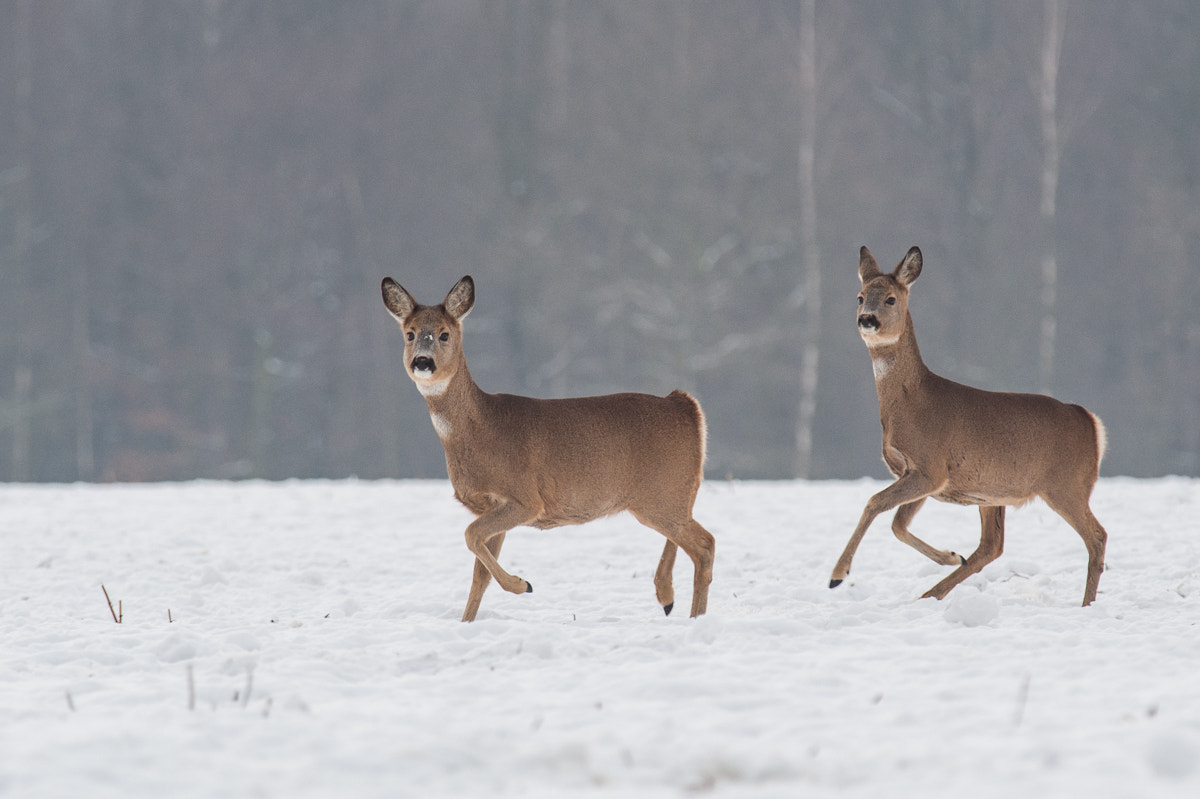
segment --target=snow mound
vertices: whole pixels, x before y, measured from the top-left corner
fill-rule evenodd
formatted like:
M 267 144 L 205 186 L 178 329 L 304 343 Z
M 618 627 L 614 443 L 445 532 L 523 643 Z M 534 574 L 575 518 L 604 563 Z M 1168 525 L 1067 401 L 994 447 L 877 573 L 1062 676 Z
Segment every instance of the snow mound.
M 976 627 L 991 624 L 998 619 L 1000 612 L 1000 602 L 992 595 L 975 590 L 968 586 L 960 586 L 944 600 L 947 604 L 943 616 L 947 621 L 969 627 Z

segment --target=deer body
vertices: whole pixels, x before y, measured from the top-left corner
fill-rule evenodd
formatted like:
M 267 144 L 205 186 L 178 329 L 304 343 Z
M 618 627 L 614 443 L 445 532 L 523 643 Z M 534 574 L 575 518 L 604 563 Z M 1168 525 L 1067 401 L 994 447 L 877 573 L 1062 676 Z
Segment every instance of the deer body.
M 520 525 L 544 529 L 586 522 L 626 510 L 668 538 L 655 577 L 656 595 L 667 614 L 673 607 L 672 573 L 677 547 L 682 547 L 696 565 L 691 616 L 704 614 L 715 546 L 712 536 L 692 518 L 692 509 L 703 475 L 706 435 L 703 411 L 690 395 L 677 391 L 665 397 L 631 393 L 552 400 L 483 392 L 471 378 L 461 346 L 461 322 L 474 304 L 474 282 L 467 276 L 454 287 L 441 306 L 422 306 L 389 277 L 383 280 L 384 302 L 406 332 L 405 362 L 410 375 L 426 399 L 433 424 L 445 450 L 448 473 L 457 499 L 478 518 L 466 529 L 467 544 L 477 559 L 464 622 L 475 618 L 484 590 L 493 576 L 504 589 L 518 594 L 533 590 L 528 581 L 505 572 L 496 559 L 507 530 Z
M 1101 421 L 1085 409 L 1042 395 L 985 391 L 953 382 L 930 372 L 921 359 L 907 302 L 909 287 L 921 272 L 921 251 L 914 247 L 892 274 L 882 274 L 867 247 L 860 253 L 859 331 L 871 355 L 879 400 L 884 461 L 898 480 L 870 499 L 850 540 L 835 567 L 830 584 L 834 588 L 844 580 L 861 539 L 876 516 L 898 506 L 892 527 L 895 536 L 940 564 L 960 566 L 924 595 L 940 598 L 1003 552 L 1004 506 L 1019 505 L 1040 497 L 1082 536 L 1090 558 L 1083 605 L 1094 601 L 1108 535 L 1090 511 L 1089 501 L 1107 441 Z M 951 503 L 980 506 L 982 533 L 979 548 L 968 558 L 931 547 L 908 531 L 909 524 L 927 497 Z

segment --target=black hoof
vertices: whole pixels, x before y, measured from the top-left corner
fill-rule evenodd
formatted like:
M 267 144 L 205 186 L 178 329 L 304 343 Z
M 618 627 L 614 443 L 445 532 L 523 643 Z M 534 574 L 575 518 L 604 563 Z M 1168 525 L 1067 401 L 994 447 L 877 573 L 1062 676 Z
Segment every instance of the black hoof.
M 530 582 L 526 581 L 527 587 L 525 593 L 532 593 L 533 591 L 532 585 Z
M 963 566 L 967 565 L 967 560 L 964 556 L 960 555 L 959 555 L 962 567 Z
M 831 589 L 838 587 L 844 581 L 841 579 L 831 579 L 829 585 Z
M 663 606 L 663 610 L 665 615 L 669 616 L 673 608 L 674 604 L 673 602 Z

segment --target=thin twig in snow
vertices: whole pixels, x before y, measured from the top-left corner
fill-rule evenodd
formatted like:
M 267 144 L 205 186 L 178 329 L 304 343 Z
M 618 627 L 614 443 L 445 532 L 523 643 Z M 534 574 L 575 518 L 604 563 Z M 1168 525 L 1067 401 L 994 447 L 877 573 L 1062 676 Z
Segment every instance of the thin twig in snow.
M 115 610 L 106 589 L 102 583 L 102 590 L 104 594 L 113 619 L 115 623 L 121 623 L 123 618 L 123 609 L 119 617 L 117 610 Z

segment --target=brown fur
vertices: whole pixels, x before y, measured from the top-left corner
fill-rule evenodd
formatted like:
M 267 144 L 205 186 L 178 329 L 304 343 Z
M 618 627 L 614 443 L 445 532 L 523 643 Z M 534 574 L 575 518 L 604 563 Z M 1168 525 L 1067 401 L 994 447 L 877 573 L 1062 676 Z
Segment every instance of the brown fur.
M 468 275 L 458 282 L 440 306 L 423 306 L 389 277 L 381 285 L 385 304 L 406 333 L 405 368 L 423 394 L 445 451 L 448 473 L 457 499 L 478 517 L 466 530 L 467 545 L 478 558 L 463 621 L 474 621 L 484 590 L 493 576 L 505 590 L 519 594 L 533 590 L 527 581 L 506 572 L 496 559 L 507 530 L 522 525 L 545 528 L 582 523 L 626 510 L 668 538 L 655 576 L 656 596 L 668 614 L 673 606 L 672 572 L 677 546 L 683 548 L 695 565 L 691 616 L 704 614 L 714 555 L 714 538 L 692 518 L 692 510 L 702 478 L 705 453 L 705 419 L 697 401 L 681 390 L 664 397 L 633 393 L 551 400 L 482 392 L 471 377 L 462 348 L 462 321 L 474 305 L 474 282 Z
M 1106 545 L 1107 533 L 1091 513 L 1089 501 L 1106 443 L 1101 421 L 1079 405 L 1068 405 L 1045 395 L 991 392 L 959 384 L 932 373 L 921 360 L 908 307 L 909 287 L 922 271 L 921 251 L 914 246 L 891 274 L 883 274 L 866 246 L 860 252 L 859 330 L 871 354 L 879 398 L 884 462 L 898 480 L 870 499 L 851 538 L 834 569 L 830 585 L 835 588 L 849 572 L 852 558 L 867 528 L 876 516 L 898 506 L 892 527 L 895 536 L 937 562 L 960 567 L 924 594 L 939 598 L 1000 555 L 1003 549 L 1004 505 L 1021 505 L 1039 496 L 1080 534 L 1090 555 L 1083 605 L 1095 600 Z M 969 558 L 931 547 L 910 533 L 907 527 L 927 497 L 958 504 L 981 506 L 981 544 Z

